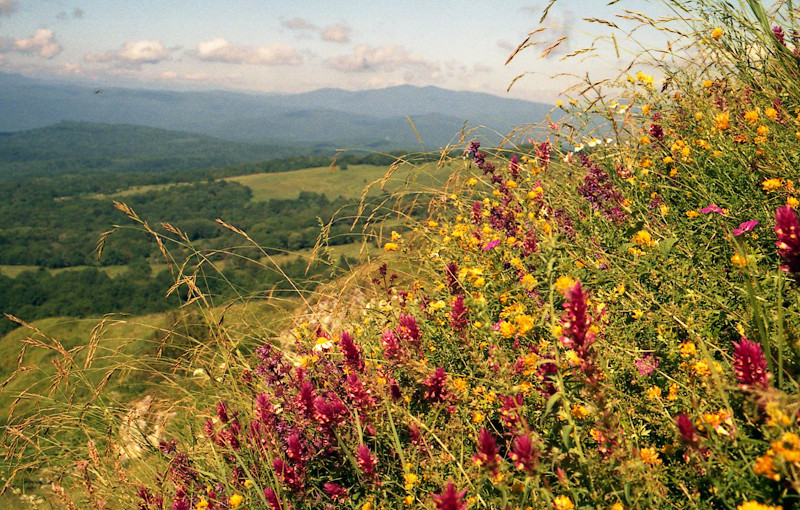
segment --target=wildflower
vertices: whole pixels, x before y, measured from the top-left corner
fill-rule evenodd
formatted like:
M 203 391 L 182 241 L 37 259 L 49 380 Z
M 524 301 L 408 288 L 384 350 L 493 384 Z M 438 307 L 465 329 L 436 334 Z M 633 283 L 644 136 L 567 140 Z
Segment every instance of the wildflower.
M 591 412 L 584 406 L 579 404 L 575 404 L 571 410 L 571 414 L 578 419 L 582 419 L 588 416 Z
M 681 357 L 686 358 L 694 356 L 696 353 L 696 345 L 690 341 L 686 341 L 681 344 Z
M 728 129 L 729 125 L 729 114 L 724 112 L 719 114 L 715 118 L 715 125 L 718 130 L 722 131 Z
M 521 280 L 522 286 L 529 292 L 533 290 L 537 286 L 537 282 L 534 276 L 530 274 L 526 274 Z
M 276 492 L 271 488 L 264 488 L 264 494 L 265 498 L 270 506 L 271 510 L 281 510 L 283 507 L 280 501 L 277 496 Z
M 746 267 L 748 262 L 746 257 L 737 252 L 731 258 L 731 263 L 735 266 L 742 268 Z
M 650 104 L 646 104 L 642 106 L 641 110 L 643 115 L 649 115 L 651 110 L 651 106 Z
M 397 251 L 399 247 L 397 243 L 391 242 L 386 242 L 384 246 L 384 250 L 387 251 Z
M 660 387 L 656 386 L 653 386 L 647 390 L 646 393 L 648 399 L 651 400 L 658 400 L 660 399 L 662 395 L 662 391 Z
M 482 428 L 478 435 L 477 442 L 476 453 L 473 457 L 473 461 L 477 466 L 482 467 L 491 472 L 495 473 L 500 463 L 501 459 L 497 445 L 495 440 L 491 433 L 486 429 Z
M 351 369 L 358 371 L 363 371 L 365 367 L 364 360 L 360 349 L 353 339 L 349 332 L 346 331 L 341 334 L 339 342 L 339 346 L 344 356 L 345 362 Z
M 758 112 L 754 110 L 752 110 L 745 113 L 744 116 L 745 121 L 751 126 L 756 124 L 758 120 L 759 116 Z
M 426 391 L 423 398 L 433 402 L 439 402 L 445 399 L 447 395 L 447 391 L 445 386 L 447 375 L 443 367 L 439 366 L 429 378 L 424 381 L 424 385 L 426 386 Z
M 768 193 L 780 189 L 783 185 L 782 179 L 776 178 L 771 178 L 766 180 L 762 184 L 762 189 Z
M 575 280 L 568 276 L 560 276 L 556 281 L 554 285 L 556 291 L 562 294 L 566 294 L 567 291 L 570 290 L 575 283 Z
M 531 330 L 532 330 L 535 324 L 535 318 L 527 314 L 523 314 L 515 317 L 515 322 L 517 329 L 517 334 L 521 336 L 527 334 Z
M 330 498 L 335 501 L 347 498 L 348 494 L 347 490 L 342 486 L 335 483 L 324 483 L 323 488 Z
M 561 495 L 554 498 L 553 503 L 555 510 L 574 510 L 575 506 L 569 497 L 564 495 Z
M 699 437 L 692 421 L 685 413 L 680 413 L 675 420 L 681 441 L 688 446 L 692 448 L 697 448 L 699 445 Z
M 686 212 L 686 216 L 690 219 L 692 219 L 698 216 L 699 216 L 699 212 L 694 210 L 691 210 Z
M 235 494 L 230 497 L 229 502 L 229 503 L 232 508 L 236 508 L 240 506 L 244 500 L 243 496 L 239 494 Z
M 765 110 L 765 116 L 772 120 L 776 120 L 777 118 L 777 111 L 775 108 L 770 107 L 766 109 Z
M 371 478 L 376 476 L 377 460 L 366 445 L 360 444 L 357 450 L 357 463 L 359 467 L 366 476 Z
M 746 388 L 766 389 L 769 385 L 767 367 L 767 362 L 762 351 L 761 345 L 746 338 L 742 337 L 739 343 L 734 343 L 734 370 L 741 387 Z
M 467 491 L 466 489 L 459 492 L 452 483 L 448 483 L 445 489 L 439 494 L 434 494 L 432 497 L 436 506 L 436 510 L 466 510 L 467 506 L 464 497 Z
M 782 510 L 782 506 L 771 506 L 759 503 L 755 501 L 749 501 L 737 506 L 737 510 Z
M 640 230 L 635 234 L 631 240 L 633 243 L 641 247 L 650 247 L 657 246 L 658 242 L 652 239 L 652 237 L 650 233 L 644 230 Z
M 645 464 L 656 466 L 662 464 L 662 460 L 660 459 L 656 450 L 654 447 L 647 447 L 640 450 L 640 456 Z
M 787 198 L 787 200 L 786 205 L 791 208 L 793 209 L 797 208 L 798 205 L 800 205 L 800 200 L 792 196 L 791 196 Z
M 701 213 L 706 214 L 715 213 L 724 215 L 725 211 L 721 208 L 719 207 L 715 204 L 709 204 L 708 206 L 700 210 Z
M 491 241 L 490 241 L 483 247 L 483 251 L 487 251 L 491 250 L 500 244 L 500 239 L 495 239 Z
M 720 28 L 714 28 L 711 33 L 711 37 L 714 39 L 719 39 L 721 38 L 723 34 L 723 30 Z
M 469 323 L 467 316 L 468 311 L 464 303 L 464 296 L 459 294 L 453 303 L 451 312 L 450 313 L 450 324 L 453 329 L 458 332 L 463 331 Z
M 624 506 L 619 502 L 617 502 L 613 504 L 610 510 L 625 510 Z
M 800 271 L 800 237 L 800 221 L 792 208 L 787 206 L 776 209 L 776 222 L 775 229 L 777 240 L 776 245 L 779 251 L 779 254 L 786 264 L 786 269 L 793 274 L 797 275 Z
M 758 136 L 764 137 L 769 133 L 769 129 L 766 125 L 761 125 L 757 128 L 756 132 Z
M 532 472 L 535 468 L 537 456 L 530 438 L 528 435 L 520 435 L 514 439 L 509 456 L 516 468 L 521 471 Z
M 638 369 L 640 375 L 647 376 L 652 375 L 659 364 L 659 360 L 649 353 L 644 356 L 636 361 L 635 363 Z
M 739 227 L 732 230 L 733 236 L 738 236 L 749 231 L 753 230 L 758 223 L 758 220 L 752 220 L 741 223 Z

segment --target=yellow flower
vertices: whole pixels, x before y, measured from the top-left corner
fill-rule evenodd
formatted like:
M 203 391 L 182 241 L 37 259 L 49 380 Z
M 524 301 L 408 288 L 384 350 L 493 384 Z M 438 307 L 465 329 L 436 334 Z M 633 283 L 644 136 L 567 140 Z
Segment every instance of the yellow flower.
M 696 113 L 695 114 L 695 120 L 698 121 L 702 120 L 704 116 L 702 112 L 698 112 Z M 708 84 L 709 88 L 711 84 L 709 79 L 709 86 Z
M 756 131 L 758 136 L 765 136 L 769 133 L 769 129 L 768 127 L 764 125 L 759 125 Z
M 649 137 L 645 136 L 644 136 L 640 139 L 640 143 L 643 145 L 647 145 L 651 142 L 650 141 Z
M 767 192 L 771 192 L 776 190 L 780 188 L 783 184 L 782 179 L 776 178 L 772 178 L 765 180 L 762 184 L 762 189 Z
M 747 258 L 738 253 L 735 253 L 731 258 L 731 263 L 736 266 L 742 268 L 746 267 L 747 265 Z
M 556 106 L 559 107 L 561 107 L 563 105 L 563 101 L 559 100 L 556 101 Z
M 679 387 L 677 383 L 672 383 L 674 384 L 670 385 L 669 392 L 667 396 L 667 400 L 672 401 L 677 400 L 678 397 Z
M 728 129 L 729 125 L 729 114 L 724 112 L 719 114 L 715 118 L 715 125 L 717 129 L 721 131 Z
M 578 419 L 582 419 L 590 414 L 589 410 L 584 406 L 579 404 L 575 404 L 572 409 L 571 412 L 574 417 Z
M 694 210 L 689 210 L 691 211 L 687 211 L 686 214 L 689 219 L 692 219 L 698 216 L 699 216 L 699 212 Z
M 568 276 L 560 276 L 556 281 L 554 285 L 556 291 L 564 295 L 568 290 L 570 290 L 575 283 L 575 280 Z
M 723 34 L 723 30 L 720 28 L 714 28 L 711 33 L 711 37 L 714 39 L 719 39 L 721 38 Z
M 526 274 L 521 281 L 523 287 L 528 291 L 532 291 L 535 287 L 537 283 L 536 279 L 530 274 Z
M 412 491 L 419 479 L 418 475 L 412 473 L 408 473 L 404 475 L 405 489 L 407 491 Z
M 647 447 L 640 450 L 640 455 L 645 464 L 656 466 L 662 464 L 662 460 L 659 458 L 658 453 L 655 448 L 651 447 Z
M 387 251 L 397 251 L 399 247 L 397 243 L 391 242 L 386 242 L 384 246 L 384 250 Z
M 413 495 L 409 495 L 404 498 L 403 503 L 405 507 L 409 507 L 413 504 L 414 500 L 415 499 Z
M 662 395 L 662 391 L 660 387 L 656 386 L 653 386 L 647 390 L 646 393 L 648 399 L 653 400 L 655 401 L 660 399 Z
M 706 377 L 711 374 L 711 370 L 707 360 L 703 359 L 694 363 L 693 368 L 696 374 L 701 377 Z
M 244 482 L 244 487 L 249 489 L 250 488 L 254 485 L 254 482 L 251 480 L 249 479 Z
M 516 331 L 516 326 L 511 323 L 503 320 L 500 324 L 500 331 L 501 335 L 505 338 L 511 338 L 515 335 Z
M 777 112 L 776 109 L 770 107 L 765 110 L 765 116 L 766 116 L 772 120 L 776 120 L 777 116 Z
M 696 353 L 696 347 L 694 343 L 690 341 L 686 341 L 681 344 L 681 357 L 686 358 L 694 356 Z
M 674 160 L 671 156 L 667 156 L 663 159 L 663 163 L 665 164 L 669 164 L 674 162 Z
M 438 222 L 432 220 L 428 222 L 428 227 L 430 228 L 434 228 L 438 227 Z
M 478 183 L 477 179 L 473 178 L 471 178 L 467 181 L 467 185 L 470 186 L 474 186 Z
M 651 247 L 655 246 L 659 243 L 653 239 L 650 233 L 644 230 L 641 230 L 635 234 L 631 240 L 635 244 L 641 247 Z
M 800 201 L 796 198 L 792 196 L 791 196 L 787 198 L 787 200 L 786 204 L 793 209 L 800 205 Z
M 569 497 L 564 495 L 560 495 L 553 500 L 553 503 L 555 510 L 573 510 L 575 507 L 573 503 Z
M 646 104 L 642 106 L 642 113 L 643 115 L 647 115 L 650 113 L 651 109 L 651 105 L 650 104 Z
M 632 313 L 633 318 L 639 320 L 637 319 L 641 319 L 644 315 L 644 312 L 640 309 L 635 309 Z
M 239 494 L 235 494 L 230 497 L 229 502 L 229 503 L 232 508 L 236 508 L 240 506 L 244 500 L 243 496 Z
M 623 505 L 619 502 L 618 502 L 613 505 L 612 506 L 610 510 L 625 510 Z
M 485 415 L 479 411 L 475 411 L 472 416 L 472 422 L 477 424 L 478 423 L 482 423 L 485 419 Z
M 713 82 L 709 79 L 707 79 L 702 84 L 704 88 L 709 88 L 712 86 Z
M 196 504 L 195 509 L 198 510 L 207 510 L 209 506 L 209 502 L 205 499 L 201 498 L 199 502 Z
M 515 321 L 519 335 L 524 335 L 531 331 L 535 325 L 535 318 L 527 314 L 523 314 L 515 317 Z
M 749 501 L 737 506 L 737 510 L 782 510 L 782 506 L 770 506 L 759 503 L 755 501 Z
M 744 116 L 745 121 L 751 126 L 756 124 L 758 120 L 759 116 L 758 112 L 756 110 L 752 110 L 745 113 Z

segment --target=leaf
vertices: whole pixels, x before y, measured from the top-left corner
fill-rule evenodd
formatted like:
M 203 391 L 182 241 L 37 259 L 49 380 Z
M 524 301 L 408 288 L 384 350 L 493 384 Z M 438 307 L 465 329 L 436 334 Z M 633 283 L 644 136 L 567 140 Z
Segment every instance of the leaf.
M 678 240 L 677 238 L 668 238 L 663 241 L 659 244 L 659 248 L 664 256 L 668 256 L 674 246 Z
M 569 449 L 571 441 L 570 435 L 574 427 L 570 424 L 567 424 L 562 427 L 561 432 L 562 443 L 564 444 L 565 448 Z
M 546 404 L 545 415 L 549 414 L 551 411 L 556 402 L 561 398 L 561 393 L 559 392 L 551 396 L 548 400 Z

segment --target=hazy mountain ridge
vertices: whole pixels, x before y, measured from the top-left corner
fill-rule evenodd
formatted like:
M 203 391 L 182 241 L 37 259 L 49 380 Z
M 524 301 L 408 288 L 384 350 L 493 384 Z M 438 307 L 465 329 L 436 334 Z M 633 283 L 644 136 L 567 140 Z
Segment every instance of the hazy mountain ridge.
M 430 87 L 399 86 L 376 90 L 350 91 L 338 89 L 324 89 L 298 94 L 252 94 L 226 91 L 194 92 L 115 88 L 96 89 L 72 85 L 47 83 L 17 75 L 0 73 L 0 131 L 19 131 L 43 127 L 67 120 L 114 124 L 132 124 L 172 130 L 194 132 L 229 140 L 278 144 L 315 144 L 324 143 L 385 149 L 418 147 L 417 138 L 406 117 L 410 117 L 421 136 L 426 148 L 435 148 L 452 140 L 464 126 L 485 125 L 488 129 L 503 133 L 520 124 L 540 122 L 550 110 L 549 105 L 471 92 L 462 92 Z

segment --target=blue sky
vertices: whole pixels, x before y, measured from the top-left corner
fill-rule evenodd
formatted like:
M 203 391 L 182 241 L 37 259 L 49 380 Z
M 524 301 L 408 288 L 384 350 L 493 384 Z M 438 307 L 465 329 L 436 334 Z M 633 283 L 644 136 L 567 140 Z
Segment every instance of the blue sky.
M 546 0 L 458 0 L 323 0 L 311 1 L 293 0 L 0 0 L 0 72 L 16 72 L 35 77 L 75 81 L 95 85 L 184 89 L 227 89 L 266 92 L 300 92 L 326 87 L 353 89 L 377 88 L 400 84 L 429 85 L 503 95 L 512 79 L 522 72 L 534 73 L 516 83 L 509 96 L 535 100 L 552 100 L 567 82 L 549 77 L 560 72 L 589 72 L 599 76 L 623 64 L 610 51 L 580 64 L 560 61 L 566 50 L 579 49 L 605 28 L 582 20 L 588 17 L 612 17 L 623 7 L 652 13 L 657 7 L 640 0 L 628 0 L 609 9 L 604 1 L 558 0 L 544 26 L 548 27 L 538 40 L 555 40 L 564 35 L 570 38 L 546 59 L 536 59 L 545 46 L 530 47 L 506 67 L 506 58 L 537 24 Z

